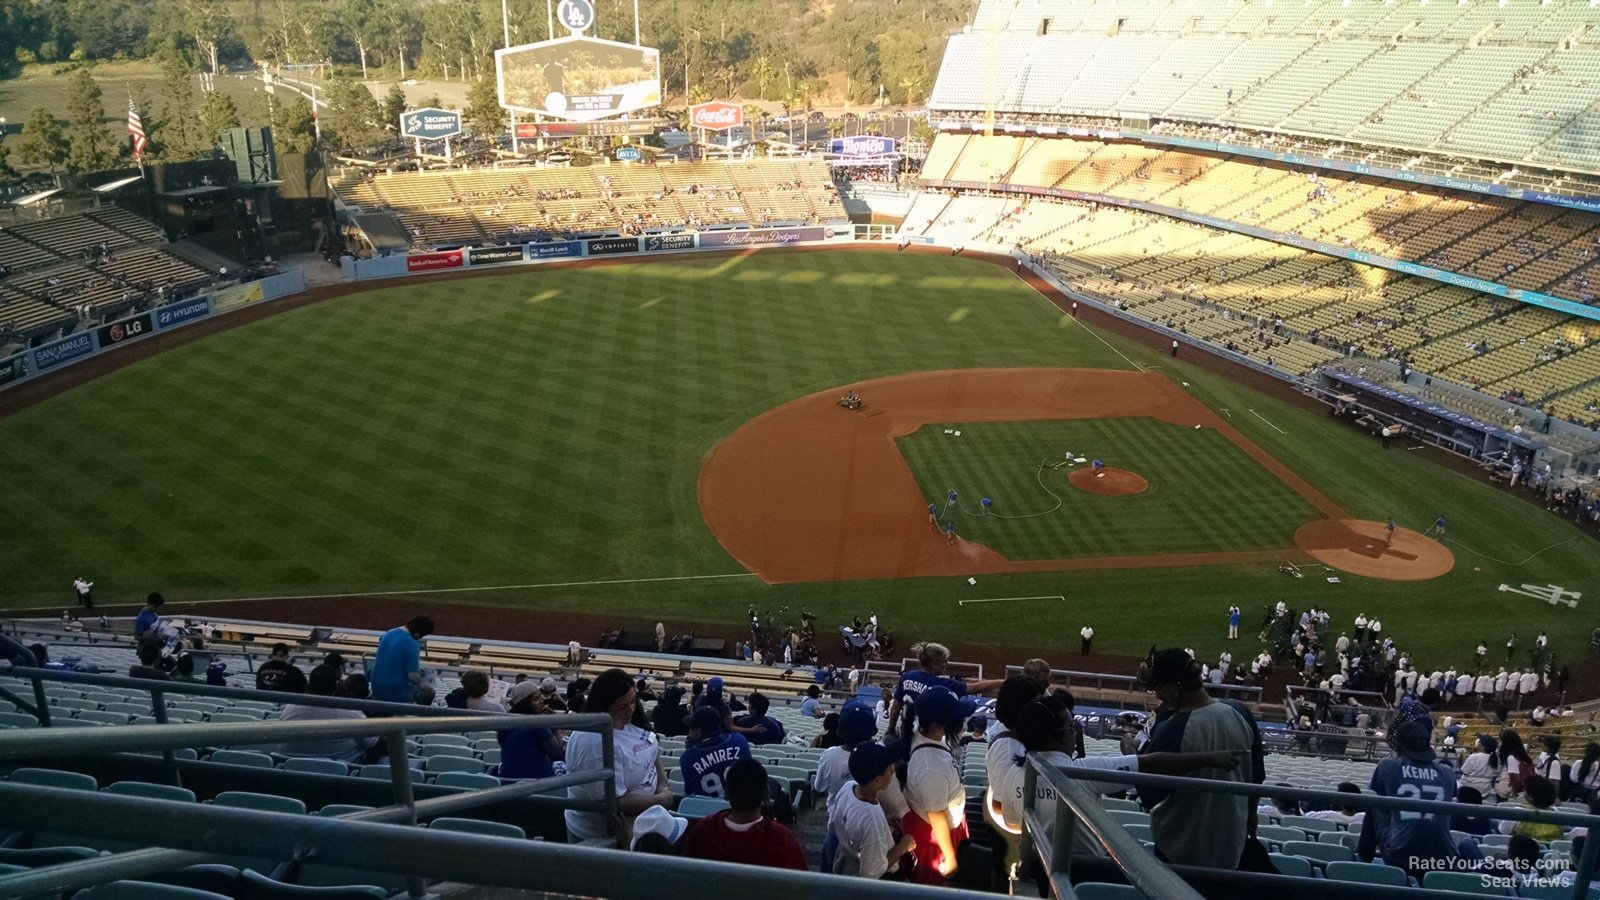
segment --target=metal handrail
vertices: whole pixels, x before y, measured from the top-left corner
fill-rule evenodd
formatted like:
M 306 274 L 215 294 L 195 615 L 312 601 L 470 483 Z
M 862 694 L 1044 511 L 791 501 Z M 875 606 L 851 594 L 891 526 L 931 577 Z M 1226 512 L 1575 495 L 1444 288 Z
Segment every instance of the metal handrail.
M 928 897 L 926 886 L 663 856 L 619 856 L 616 850 L 378 824 L 358 818 L 297 815 L 79 791 L 0 783 L 0 826 L 83 834 L 107 840 L 150 840 L 217 853 L 263 858 L 293 858 L 313 847 L 317 864 L 490 886 L 528 889 L 575 896 L 604 896 L 618 900 L 658 900 L 662 897 L 704 894 L 709 883 L 730 896 L 776 896 L 814 900 L 836 900 L 840 895 L 890 900 Z M 129 877 L 116 856 L 0 877 L 0 896 L 58 893 L 88 884 Z M 938 893 L 953 900 L 980 900 L 991 895 L 951 888 Z M 417 802 L 418 811 L 433 816 L 443 809 L 430 800 Z M 92 871 L 92 880 L 73 876 Z
M 1061 806 L 1068 806 L 1075 816 L 1091 823 L 1095 813 L 1105 814 L 1097 801 L 1085 811 L 1080 809 L 1083 794 L 1093 798 L 1081 785 L 1072 784 L 1079 779 L 1124 784 L 1131 786 L 1223 794 L 1317 802 L 1326 806 L 1422 813 L 1586 827 L 1592 833 L 1600 833 L 1600 815 L 1554 810 L 1536 810 L 1508 804 L 1480 805 L 1306 789 L 1142 773 L 1080 768 L 1062 762 L 1062 754 L 1029 754 L 1025 808 L 1030 816 L 1026 841 L 1039 841 L 1032 831 L 1051 836 L 1051 851 L 1070 850 L 1071 817 L 1062 817 Z M 1193 877 L 1255 885 L 1288 885 L 1287 876 L 1271 876 L 1176 865 L 1173 871 Z M 1600 840 L 1586 842 L 1575 872 L 1574 900 L 1583 899 L 1600 861 Z M 1066 804 L 1058 803 L 1056 821 L 1047 823 L 1032 813 L 1038 799 L 1036 783 L 1042 776 L 1060 798 L 1066 798 Z M 1128 879 L 1145 878 L 1154 858 L 1128 857 L 1132 869 L 1112 855 Z M 1052 878 L 1065 870 L 1050 864 L 1061 857 L 1038 853 L 1052 869 Z M 1064 822 L 1068 833 L 1066 842 L 1058 831 Z M 1164 897 L 1168 894 L 1146 892 L 1149 897 Z M 1069 784 L 1075 791 L 1064 790 Z
M 1058 896 L 1072 897 L 1070 883 L 1065 880 L 1066 860 L 1070 859 L 1075 827 L 1081 824 L 1091 838 L 1101 845 L 1132 886 L 1145 896 L 1173 900 L 1199 900 L 1200 894 L 1162 863 L 1116 821 L 1100 803 L 1097 795 L 1084 786 L 1062 777 L 1063 772 L 1072 768 L 1070 758 L 1062 753 L 1030 754 L 1025 780 L 1025 822 L 1023 850 L 1024 858 L 1036 853 L 1042 860 Z M 1058 799 L 1052 821 L 1046 822 L 1036 808 L 1040 777 L 1050 785 Z M 1049 843 L 1039 844 L 1040 836 L 1049 836 Z

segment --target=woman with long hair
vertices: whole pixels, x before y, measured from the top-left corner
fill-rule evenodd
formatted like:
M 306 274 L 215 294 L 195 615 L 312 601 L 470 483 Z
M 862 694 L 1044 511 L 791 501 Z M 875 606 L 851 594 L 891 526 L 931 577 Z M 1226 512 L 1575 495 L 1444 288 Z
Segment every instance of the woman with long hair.
M 1459 786 L 1473 789 L 1481 798 L 1491 794 L 1498 779 L 1500 767 L 1498 751 L 1499 747 L 1498 742 L 1492 735 L 1482 734 L 1477 737 L 1473 751 L 1459 765 Z
M 653 806 L 671 807 L 672 793 L 659 760 L 659 746 L 638 708 L 636 684 L 625 670 L 612 668 L 596 677 L 585 699 L 584 713 L 605 713 L 611 718 L 615 782 L 614 788 L 619 814 L 628 822 Z M 564 751 L 569 774 L 600 771 L 604 765 L 602 735 L 598 732 L 574 731 Z M 565 815 L 569 839 L 573 843 L 604 836 L 615 830 L 602 813 L 568 810 Z M 568 799 L 594 801 L 605 799 L 604 783 L 596 782 L 568 787 Z
M 1600 743 L 1590 742 L 1585 746 L 1582 759 L 1571 764 L 1569 768 L 1569 776 L 1571 784 L 1571 795 L 1568 799 L 1585 803 L 1591 802 L 1600 792 Z
M 1502 730 L 1498 756 L 1500 764 L 1498 779 L 1495 786 L 1496 793 L 1503 800 L 1509 799 L 1522 793 L 1525 779 L 1533 774 L 1534 767 L 1520 735 L 1510 728 Z

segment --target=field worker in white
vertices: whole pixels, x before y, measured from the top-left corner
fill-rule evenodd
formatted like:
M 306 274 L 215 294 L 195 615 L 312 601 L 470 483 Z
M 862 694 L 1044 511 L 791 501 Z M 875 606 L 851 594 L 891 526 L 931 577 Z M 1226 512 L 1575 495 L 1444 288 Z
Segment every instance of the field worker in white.
M 1094 635 L 1094 629 L 1090 625 L 1086 625 L 1080 630 L 1081 646 L 1081 650 L 1082 654 L 1086 655 L 1090 654 Z

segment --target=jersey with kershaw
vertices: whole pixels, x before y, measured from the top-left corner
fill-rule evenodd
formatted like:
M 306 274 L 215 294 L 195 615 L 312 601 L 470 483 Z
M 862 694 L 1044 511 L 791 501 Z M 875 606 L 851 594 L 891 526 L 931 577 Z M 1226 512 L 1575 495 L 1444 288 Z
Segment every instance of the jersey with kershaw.
M 751 751 L 745 736 L 735 733 L 726 733 L 709 740 L 703 740 L 687 746 L 680 761 L 686 792 L 690 795 L 702 795 L 723 798 L 723 778 L 727 769 L 736 761 L 751 757 Z
M 965 696 L 966 686 L 962 680 L 951 677 L 935 675 L 920 669 L 913 669 L 903 673 L 895 689 L 893 697 L 905 704 L 908 695 L 914 703 L 915 698 L 930 687 L 940 686 L 945 687 L 958 696 Z

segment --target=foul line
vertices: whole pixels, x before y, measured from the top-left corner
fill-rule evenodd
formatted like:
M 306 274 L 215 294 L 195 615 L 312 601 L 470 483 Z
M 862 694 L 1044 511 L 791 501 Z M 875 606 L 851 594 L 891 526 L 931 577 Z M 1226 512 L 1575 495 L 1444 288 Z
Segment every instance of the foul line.
M 1014 597 L 959 600 L 958 605 L 963 606 L 969 604 L 989 603 L 996 602 L 1042 600 L 1058 600 L 1065 601 L 1065 597 L 1061 595 L 1050 595 L 1048 596 Z
M 1253 409 L 1249 409 L 1248 411 L 1257 418 L 1259 419 L 1281 434 L 1285 434 L 1288 433 L 1263 417 Z
M 209 600 L 179 601 L 185 605 L 317 599 L 339 599 L 363 597 L 403 596 L 514 590 L 528 590 L 550 588 L 611 585 L 757 577 L 754 573 L 738 573 L 568 582 L 447 588 L 356 592 L 351 593 L 273 596 L 213 599 Z
M 1070 318 L 1074 325 L 1084 330 L 1141 373 L 1147 371 L 1145 367 L 1134 361 L 1108 342 L 1096 332 L 1081 322 L 1076 316 L 1072 316 L 1031 283 L 1012 267 L 1008 267 L 1014 277 L 1021 281 L 1056 312 L 1065 318 Z M 1052 279 L 1039 272 L 1030 265 L 1028 271 L 1045 283 L 1049 284 L 1061 294 L 1071 300 L 1071 295 L 1054 283 Z

